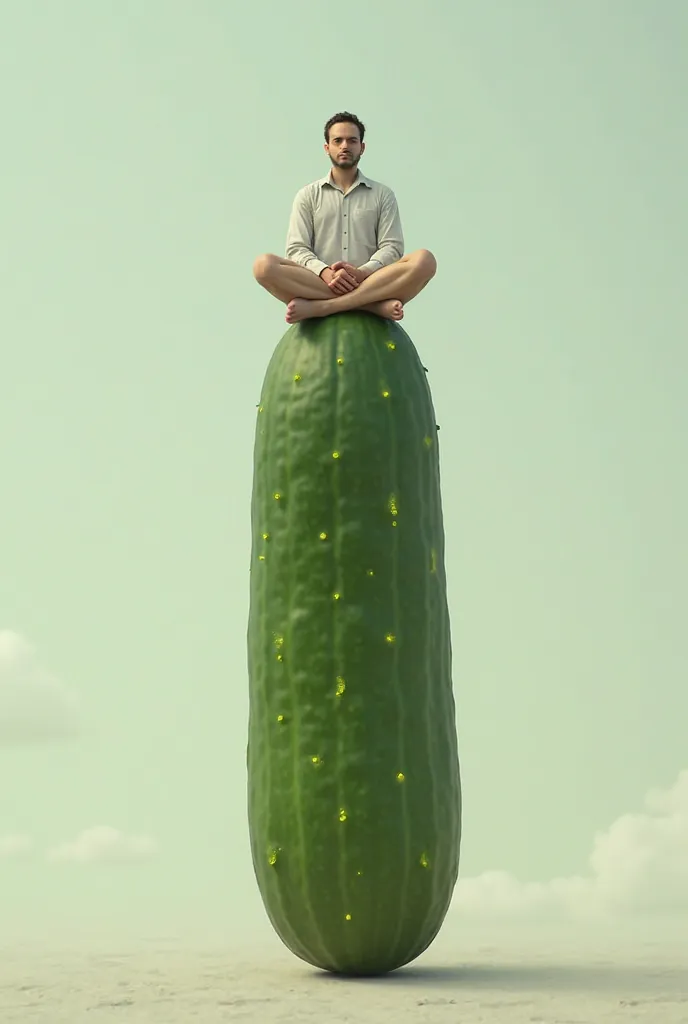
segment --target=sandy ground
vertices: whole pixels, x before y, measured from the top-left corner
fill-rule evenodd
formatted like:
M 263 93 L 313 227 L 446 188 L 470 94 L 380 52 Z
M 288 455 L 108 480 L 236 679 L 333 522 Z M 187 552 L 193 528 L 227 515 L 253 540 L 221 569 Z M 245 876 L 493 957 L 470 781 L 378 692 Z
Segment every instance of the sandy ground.
M 440 943 L 414 964 L 383 979 L 346 981 L 309 968 L 278 946 L 269 945 L 269 951 L 187 948 L 161 941 L 126 950 L 115 946 L 57 952 L 44 948 L 11 945 L 0 949 L 0 1021 L 4 1024 L 76 1024 L 110 1022 L 125 1024 L 174 1024 L 196 1020 L 209 1024 L 224 1022 L 352 1024 L 444 1024 L 605 1024 L 642 1021 L 651 1024 L 688 1024 L 688 961 L 680 949 L 655 946 L 599 949 L 594 954 L 575 949 L 542 952 L 542 945 L 519 949 L 517 942 L 499 946 Z

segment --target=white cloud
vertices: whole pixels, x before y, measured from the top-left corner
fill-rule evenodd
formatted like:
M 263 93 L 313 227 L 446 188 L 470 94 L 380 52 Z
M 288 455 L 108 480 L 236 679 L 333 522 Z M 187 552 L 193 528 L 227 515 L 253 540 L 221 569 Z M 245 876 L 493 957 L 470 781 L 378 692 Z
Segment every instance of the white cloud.
M 129 836 L 114 828 L 107 826 L 97 826 L 85 830 L 73 841 L 64 843 L 48 850 L 47 860 L 54 862 L 90 863 L 95 862 L 121 863 L 145 859 L 156 852 L 156 843 L 148 836 Z
M 15 834 L 0 837 L 0 859 L 7 859 L 19 857 L 28 853 L 32 848 L 32 842 L 28 836 Z
M 458 880 L 453 906 L 463 915 L 508 919 L 523 917 L 530 919 L 565 918 L 571 919 L 612 918 L 642 914 L 665 915 L 686 914 L 688 910 L 688 770 L 683 770 L 670 789 L 650 791 L 645 799 L 645 811 L 621 816 L 594 839 L 587 875 L 558 878 L 542 883 L 525 883 L 506 872 L 496 871 Z
M 0 746 L 28 743 L 70 737 L 77 731 L 77 711 L 75 699 L 54 677 L 43 669 L 29 644 L 18 634 L 12 631 L 0 629 Z

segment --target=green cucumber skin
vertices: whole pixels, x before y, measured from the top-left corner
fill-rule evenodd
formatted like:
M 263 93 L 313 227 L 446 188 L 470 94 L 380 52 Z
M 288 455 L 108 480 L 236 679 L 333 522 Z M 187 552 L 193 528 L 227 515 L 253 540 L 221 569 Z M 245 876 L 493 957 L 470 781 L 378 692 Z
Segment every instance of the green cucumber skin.
M 340 974 L 371 975 L 389 972 L 413 960 L 430 945 L 444 921 L 458 875 L 461 834 L 461 789 L 451 664 L 452 654 L 446 584 L 437 427 L 427 378 L 412 341 L 398 323 L 354 311 L 292 325 L 279 342 L 268 364 L 257 415 L 251 519 L 252 537 L 248 638 L 249 712 L 247 757 L 249 831 L 255 875 L 269 919 L 284 944 L 309 964 Z

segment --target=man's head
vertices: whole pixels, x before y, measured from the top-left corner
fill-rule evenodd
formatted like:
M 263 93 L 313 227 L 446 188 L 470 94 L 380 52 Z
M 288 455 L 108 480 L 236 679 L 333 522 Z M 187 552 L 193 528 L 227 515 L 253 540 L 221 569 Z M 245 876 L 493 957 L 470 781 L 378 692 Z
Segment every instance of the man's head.
M 348 169 L 356 167 L 365 149 L 364 139 L 365 127 L 359 119 L 348 111 L 344 111 L 336 114 L 327 121 L 324 131 L 325 139 L 325 150 L 335 168 Z

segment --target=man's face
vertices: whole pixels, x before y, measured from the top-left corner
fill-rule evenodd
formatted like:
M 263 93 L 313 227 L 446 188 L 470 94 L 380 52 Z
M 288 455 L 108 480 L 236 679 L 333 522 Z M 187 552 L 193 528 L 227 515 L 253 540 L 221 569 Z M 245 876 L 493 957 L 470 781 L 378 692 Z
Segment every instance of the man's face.
M 329 141 L 324 147 L 335 167 L 346 169 L 356 167 L 365 148 L 365 144 L 361 142 L 358 128 L 355 124 L 347 123 L 337 123 L 330 128 Z

